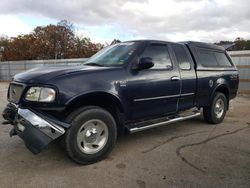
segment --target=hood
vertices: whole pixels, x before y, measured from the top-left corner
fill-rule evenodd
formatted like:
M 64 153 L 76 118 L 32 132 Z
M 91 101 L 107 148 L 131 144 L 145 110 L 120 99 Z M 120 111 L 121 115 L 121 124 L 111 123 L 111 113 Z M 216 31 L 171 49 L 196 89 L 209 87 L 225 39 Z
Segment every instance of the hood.
M 74 67 L 65 66 L 61 67 L 49 67 L 37 68 L 29 70 L 25 72 L 20 73 L 14 76 L 14 81 L 26 83 L 43 83 L 49 80 L 59 76 L 65 75 L 82 72 L 98 70 L 107 69 L 108 67 L 87 66 L 76 66 Z

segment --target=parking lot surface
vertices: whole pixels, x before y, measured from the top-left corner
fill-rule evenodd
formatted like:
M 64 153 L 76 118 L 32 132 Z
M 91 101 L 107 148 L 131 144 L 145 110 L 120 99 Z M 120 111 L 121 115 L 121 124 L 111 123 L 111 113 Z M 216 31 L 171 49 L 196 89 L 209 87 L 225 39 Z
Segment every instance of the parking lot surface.
M 152 188 L 163 187 L 246 187 L 250 188 L 250 96 L 240 96 L 231 102 L 230 109 L 223 123 L 219 125 L 210 125 L 204 122 L 202 117 L 190 120 L 172 124 L 133 134 L 120 137 L 112 153 L 104 160 L 94 164 L 86 166 L 78 165 L 69 160 L 57 143 L 52 143 L 48 148 L 38 155 L 34 155 L 25 148 L 22 140 L 18 136 L 9 138 L 10 125 L 0 125 L 0 187 L 110 187 Z M 0 83 L 0 110 L 2 111 L 7 102 L 6 101 L 7 83 Z M 3 121 L 2 116 L 0 121 Z

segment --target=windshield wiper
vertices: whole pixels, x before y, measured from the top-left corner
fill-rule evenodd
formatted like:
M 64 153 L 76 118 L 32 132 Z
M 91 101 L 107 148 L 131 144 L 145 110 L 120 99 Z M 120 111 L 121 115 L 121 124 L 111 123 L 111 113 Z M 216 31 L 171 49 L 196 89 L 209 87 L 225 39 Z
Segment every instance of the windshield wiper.
M 82 65 L 93 66 L 98 66 L 103 67 L 104 65 L 92 62 L 88 63 Z

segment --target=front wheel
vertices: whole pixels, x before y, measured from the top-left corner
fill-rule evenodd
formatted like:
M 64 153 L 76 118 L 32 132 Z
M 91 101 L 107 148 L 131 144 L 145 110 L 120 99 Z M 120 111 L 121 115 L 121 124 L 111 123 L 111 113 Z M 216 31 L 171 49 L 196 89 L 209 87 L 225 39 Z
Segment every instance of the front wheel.
M 217 124 L 222 122 L 226 114 L 227 109 L 227 105 L 228 105 L 226 96 L 222 93 L 218 92 L 216 92 L 212 101 L 211 105 L 203 108 L 203 115 L 205 120 L 209 123 L 213 124 Z
M 89 106 L 78 110 L 70 115 L 68 118 L 68 121 L 71 122 L 71 127 L 66 133 L 64 139 L 64 145 L 67 153 L 70 158 L 74 161 L 81 164 L 88 164 L 96 162 L 102 159 L 108 155 L 111 151 L 115 144 L 117 135 L 117 130 L 115 121 L 111 114 L 107 111 L 102 108 L 93 106 Z

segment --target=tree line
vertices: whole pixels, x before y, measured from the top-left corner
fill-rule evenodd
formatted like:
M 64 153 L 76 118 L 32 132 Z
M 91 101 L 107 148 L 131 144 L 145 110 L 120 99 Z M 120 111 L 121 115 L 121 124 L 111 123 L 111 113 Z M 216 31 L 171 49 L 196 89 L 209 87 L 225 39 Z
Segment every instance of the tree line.
M 250 50 L 250 40 L 246 40 L 242 38 L 239 37 L 237 38 L 233 41 L 221 41 L 217 43 L 214 44 L 221 45 L 230 45 L 231 43 L 232 47 L 230 47 L 230 50 L 238 51 L 239 50 Z
M 65 20 L 62 20 L 56 24 L 52 24 L 45 26 L 38 26 L 29 34 L 20 35 L 16 37 L 12 37 L 0 36 L 0 61 L 30 60 L 49 59 L 55 59 L 78 58 L 86 58 L 91 56 L 101 49 L 105 46 L 104 44 L 91 42 L 90 38 L 77 36 L 74 32 L 74 25 Z M 250 40 L 245 40 L 242 38 L 237 38 L 233 41 L 221 41 L 214 44 L 226 46 L 227 45 L 232 45 L 229 50 L 250 50 Z M 120 40 L 114 39 L 111 44 L 122 42 Z
M 0 45 L 1 61 L 29 60 L 50 59 L 78 58 L 83 58 L 91 56 L 105 46 L 99 43 L 93 43 L 89 38 L 76 36 L 74 32 L 74 26 L 66 20 L 63 20 L 54 25 L 52 24 L 45 26 L 39 26 L 34 29 L 30 34 L 20 35 L 19 36 L 10 38 L 3 36 L 0 37 Z

